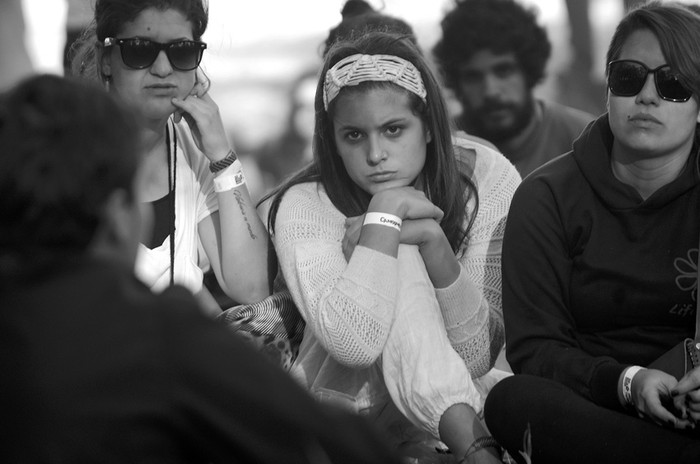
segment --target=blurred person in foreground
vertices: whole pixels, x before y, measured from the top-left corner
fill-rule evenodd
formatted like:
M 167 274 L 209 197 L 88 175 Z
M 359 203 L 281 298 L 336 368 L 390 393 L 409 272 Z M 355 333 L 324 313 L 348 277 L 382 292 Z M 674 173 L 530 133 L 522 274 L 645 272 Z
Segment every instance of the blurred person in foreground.
M 176 285 L 156 295 L 132 273 L 140 236 L 149 232 L 151 209 L 140 200 L 138 184 L 143 181 L 141 136 L 136 117 L 101 90 L 56 76 L 37 76 L 24 81 L 0 97 L 0 211 L 4 219 L 0 224 L 0 403 L 2 413 L 0 462 L 15 463 L 58 462 L 167 463 L 295 462 L 314 463 L 396 462 L 358 418 L 322 408 L 285 374 L 250 349 L 233 334 L 200 312 L 192 294 Z
M 676 2 L 652 2 L 628 13 L 618 25 L 607 51 L 608 113 L 595 120 L 575 142 L 572 151 L 533 172 L 516 191 L 507 222 L 503 248 L 503 301 L 507 343 L 506 355 L 516 375 L 502 381 L 491 392 L 485 408 L 487 424 L 496 437 L 517 458 L 526 428 L 531 430 L 532 463 L 700 463 L 700 364 L 678 380 L 653 362 L 676 346 L 679 363 L 688 347 L 682 341 L 694 338 L 698 289 L 698 245 L 700 238 L 700 131 L 700 17 Z
M 26 32 L 22 0 L 2 0 L 0 4 L 0 64 L 0 91 L 6 90 L 17 81 L 33 73 L 34 69 L 27 47 L 25 36 Z
M 436 61 L 443 73 L 446 85 L 453 91 L 463 110 L 457 119 L 457 128 L 494 143 L 515 166 L 523 178 L 539 166 L 553 158 L 570 150 L 572 143 L 594 116 L 585 112 L 535 97 L 533 88 L 544 79 L 546 65 L 551 53 L 551 46 L 544 27 L 538 25 L 535 12 L 512 0 L 457 0 L 455 7 L 441 21 L 442 35 L 433 50 Z

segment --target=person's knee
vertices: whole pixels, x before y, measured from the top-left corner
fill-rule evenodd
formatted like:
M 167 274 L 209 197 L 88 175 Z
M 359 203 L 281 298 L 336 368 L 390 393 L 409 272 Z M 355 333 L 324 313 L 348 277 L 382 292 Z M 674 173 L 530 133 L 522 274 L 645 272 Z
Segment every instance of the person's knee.
M 511 376 L 500 381 L 490 391 L 486 399 L 484 407 L 484 418 L 489 429 L 493 434 L 498 433 L 511 423 L 514 412 L 513 404 L 517 402 L 517 398 L 522 390 L 518 386 L 521 382 L 519 376 Z
M 538 401 L 544 400 L 549 382 L 541 378 L 525 375 L 515 375 L 503 379 L 492 388 L 487 397 L 484 408 L 484 418 L 488 429 L 501 445 L 517 456 L 524 446 L 523 442 L 532 421 L 537 419 L 533 416 L 533 412 L 539 410 Z

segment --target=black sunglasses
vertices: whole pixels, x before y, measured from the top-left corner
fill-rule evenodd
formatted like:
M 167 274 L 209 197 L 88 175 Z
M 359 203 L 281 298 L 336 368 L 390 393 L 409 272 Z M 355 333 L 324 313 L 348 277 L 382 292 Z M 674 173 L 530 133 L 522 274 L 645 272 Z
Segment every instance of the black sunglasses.
M 188 71 L 196 69 L 199 65 L 202 58 L 203 52 L 207 47 L 206 43 L 189 40 L 182 40 L 163 44 L 151 40 L 139 38 L 134 38 L 120 39 L 109 37 L 104 39 L 104 46 L 109 47 L 115 45 L 119 46 L 123 63 L 127 66 L 134 69 L 142 69 L 152 66 L 161 50 L 164 50 L 170 63 L 173 68 L 181 71 Z
M 648 68 L 645 64 L 635 60 L 615 60 L 608 63 L 608 87 L 613 95 L 627 97 L 637 95 L 644 87 L 648 74 L 653 74 L 657 94 L 664 100 L 675 102 L 686 102 L 692 97 L 693 92 L 683 85 L 677 74 L 672 71 L 669 65 L 665 64 L 654 69 Z

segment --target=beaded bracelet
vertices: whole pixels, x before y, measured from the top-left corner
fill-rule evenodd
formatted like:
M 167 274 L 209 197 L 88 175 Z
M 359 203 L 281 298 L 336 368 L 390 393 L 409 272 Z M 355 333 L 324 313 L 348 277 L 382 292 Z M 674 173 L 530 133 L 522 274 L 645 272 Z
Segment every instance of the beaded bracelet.
M 228 153 L 225 158 L 215 162 L 211 162 L 209 166 L 211 173 L 215 173 L 224 169 L 232 164 L 237 160 L 237 155 L 232 148 Z

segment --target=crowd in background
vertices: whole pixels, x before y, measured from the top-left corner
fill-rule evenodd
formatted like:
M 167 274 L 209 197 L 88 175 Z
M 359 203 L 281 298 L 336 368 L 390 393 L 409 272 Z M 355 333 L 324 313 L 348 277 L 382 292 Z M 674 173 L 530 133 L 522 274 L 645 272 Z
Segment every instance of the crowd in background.
M 204 57 L 203 65 L 215 82 L 210 92 L 220 101 L 227 129 L 236 143 L 246 165 L 254 165 L 252 158 L 260 154 L 262 158 L 269 155 L 272 146 L 291 136 L 297 138 L 292 122 L 296 108 L 306 112 L 312 103 L 308 92 L 294 93 L 297 80 L 316 71 L 320 65 L 320 53 L 325 31 L 339 20 L 343 2 L 327 2 L 295 20 L 283 22 L 278 26 L 284 39 L 279 41 L 274 31 L 260 32 L 275 26 L 263 24 L 250 34 L 257 38 L 240 45 L 237 40 L 242 33 L 227 31 L 224 26 L 228 17 L 240 18 L 249 14 L 250 6 L 220 4 L 215 0 L 210 2 L 213 25 L 204 38 L 210 42 L 210 54 Z M 616 22 L 624 12 L 623 1 L 593 0 L 566 2 L 562 0 L 529 0 L 523 3 L 539 9 L 538 19 L 547 30 L 553 46 L 545 78 L 535 89 L 538 95 L 596 114 L 604 110 L 603 67 L 590 64 L 587 72 L 579 72 L 586 61 L 576 57 L 571 51 L 583 49 L 599 62 Z M 62 43 L 75 37 L 76 31 L 90 19 L 89 9 L 90 0 L 66 0 L 64 11 L 54 4 L 53 10 L 67 27 L 65 39 L 63 26 L 46 27 L 46 6 L 32 0 L 14 0 L 15 4 L 25 3 L 26 27 L 27 47 L 36 67 L 53 72 L 61 72 L 63 46 L 47 47 L 46 43 L 56 41 Z M 450 2 L 413 5 L 402 2 L 369 2 L 387 14 L 394 14 L 410 21 L 422 46 L 429 50 L 439 38 L 439 21 Z M 279 168 L 269 168 L 269 160 L 262 160 L 262 171 L 249 173 L 251 193 L 257 199 L 279 178 Z M 459 104 L 453 100 L 448 100 L 453 112 L 459 112 Z M 270 3 L 270 10 L 280 9 Z M 584 9 L 590 21 L 585 21 Z

